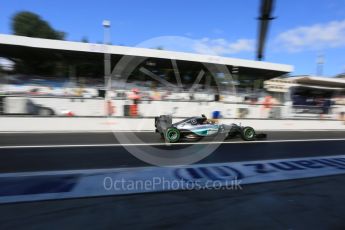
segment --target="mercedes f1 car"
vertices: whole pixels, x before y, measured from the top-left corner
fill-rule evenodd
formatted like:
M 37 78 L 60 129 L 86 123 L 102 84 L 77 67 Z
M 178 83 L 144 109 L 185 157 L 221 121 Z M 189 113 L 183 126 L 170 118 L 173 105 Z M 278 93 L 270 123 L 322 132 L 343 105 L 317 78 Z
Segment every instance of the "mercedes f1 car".
M 200 139 L 204 137 L 216 136 L 220 136 L 224 139 L 233 138 L 240 136 L 243 140 L 250 141 L 254 140 L 258 138 L 266 138 L 266 134 L 256 134 L 255 130 L 251 127 L 247 126 L 243 126 L 235 124 L 225 125 L 227 124 L 219 124 L 216 122 L 207 119 L 205 115 L 198 117 L 191 117 L 183 120 L 176 123 L 172 124 L 172 117 L 168 115 L 162 115 L 155 118 L 155 122 L 156 132 L 160 133 L 161 137 L 169 142 L 173 143 L 177 142 L 182 139 L 192 139 L 196 140 Z

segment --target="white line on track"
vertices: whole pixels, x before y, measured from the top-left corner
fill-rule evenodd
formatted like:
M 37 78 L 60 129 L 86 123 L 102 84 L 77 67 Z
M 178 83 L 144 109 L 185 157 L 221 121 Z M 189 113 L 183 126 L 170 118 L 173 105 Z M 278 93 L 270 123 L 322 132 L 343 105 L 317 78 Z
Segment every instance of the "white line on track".
M 70 134 L 77 133 L 75 134 L 85 133 L 89 134 L 96 133 L 112 133 L 116 132 L 123 133 L 150 133 L 155 134 L 154 130 L 113 130 L 76 130 L 74 131 L 63 130 L 59 131 L 0 131 L 0 134 L 51 134 L 72 133 Z M 287 129 L 259 129 L 255 131 L 262 132 L 345 132 L 345 129 L 301 129 L 297 130 Z
M 0 149 L 11 149 L 34 148 L 67 148 L 90 147 L 107 147 L 130 146 L 162 146 L 185 145 L 189 145 L 222 144 L 243 144 L 266 143 L 278 143 L 301 142 L 312 142 L 323 141 L 321 142 L 330 141 L 345 141 L 345 138 L 337 138 L 333 139 L 307 139 L 285 140 L 271 140 L 251 141 L 247 141 L 225 142 L 221 142 L 217 141 L 209 142 L 198 142 L 170 143 L 127 143 L 119 144 L 121 143 L 116 144 L 112 143 L 112 144 L 83 144 L 61 145 L 39 145 L 7 146 L 0 146 Z
M 0 131 L 0 134 L 81 134 L 86 133 L 84 134 L 89 134 L 96 133 L 94 134 L 103 133 L 107 133 L 111 134 L 115 132 L 124 133 L 154 133 L 152 134 L 156 133 L 152 130 L 137 130 L 139 131 L 133 130 L 132 131 L 126 130 L 119 130 L 115 131 L 109 130 L 91 130 L 93 131 L 87 130 L 77 130 L 73 131 L 63 130 L 61 131 Z

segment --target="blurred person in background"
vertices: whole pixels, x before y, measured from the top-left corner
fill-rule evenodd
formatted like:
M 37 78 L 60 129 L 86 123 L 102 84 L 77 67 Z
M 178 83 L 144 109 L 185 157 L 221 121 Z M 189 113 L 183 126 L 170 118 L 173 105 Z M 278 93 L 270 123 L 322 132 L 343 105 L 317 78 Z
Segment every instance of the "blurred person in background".
M 130 106 L 130 116 L 135 117 L 139 116 L 138 115 L 138 105 L 140 102 L 141 96 L 138 88 L 134 88 L 133 87 L 132 92 L 129 96 L 129 99 L 132 100 L 132 104 Z
M 152 94 L 151 99 L 154 100 L 161 100 L 161 96 L 160 92 L 155 89 Z
M 329 114 L 330 109 L 332 105 L 332 103 L 331 99 L 325 98 L 327 99 L 323 99 L 322 104 L 322 110 L 321 117 L 319 118 L 323 119 L 325 117 L 323 116 Z
M 269 118 L 270 113 L 272 108 L 273 102 L 272 96 L 270 95 L 266 96 L 265 96 L 262 102 L 262 107 L 261 111 L 262 115 L 260 116 L 263 118 Z
M 340 118 L 339 118 L 343 123 L 345 126 L 345 112 L 340 112 Z

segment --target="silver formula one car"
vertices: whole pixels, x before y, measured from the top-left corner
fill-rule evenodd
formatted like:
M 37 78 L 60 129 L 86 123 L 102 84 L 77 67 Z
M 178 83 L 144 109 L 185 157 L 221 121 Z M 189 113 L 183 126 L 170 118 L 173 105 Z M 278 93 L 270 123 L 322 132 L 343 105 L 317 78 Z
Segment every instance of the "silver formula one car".
M 233 138 L 239 136 L 244 140 L 249 141 L 254 140 L 258 138 L 266 138 L 266 134 L 256 134 L 255 130 L 251 127 L 247 126 L 243 126 L 235 124 L 225 125 L 227 124 L 219 124 L 211 120 L 208 120 L 205 115 L 198 117 L 191 117 L 183 120 L 176 123 L 172 124 L 172 117 L 167 115 L 162 115 L 155 118 L 155 122 L 156 132 L 160 133 L 161 137 L 172 143 L 177 142 L 182 139 L 192 139 L 196 140 L 205 137 L 216 136 L 220 137 L 224 139 Z

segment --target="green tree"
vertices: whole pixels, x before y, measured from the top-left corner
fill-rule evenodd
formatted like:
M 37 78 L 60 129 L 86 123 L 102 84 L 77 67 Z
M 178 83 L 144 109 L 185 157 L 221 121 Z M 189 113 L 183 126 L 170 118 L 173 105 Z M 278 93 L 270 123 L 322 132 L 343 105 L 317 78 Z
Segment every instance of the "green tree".
M 12 19 L 11 24 L 12 31 L 14 35 L 49 39 L 64 40 L 65 33 L 54 29 L 48 22 L 44 20 L 38 15 L 34 13 L 26 11 L 22 11 L 15 14 Z M 60 55 L 50 52 L 48 56 L 45 54 L 40 54 L 34 53 L 30 54 L 24 54 L 17 58 L 11 60 L 15 62 L 15 72 L 19 73 L 28 74 L 47 75 L 45 76 L 55 75 L 61 72 L 67 72 L 66 67 L 61 65 L 62 61 Z
M 13 34 L 23 36 L 42 38 L 62 40 L 64 40 L 65 36 L 65 33 L 54 29 L 50 25 L 47 21 L 43 20 L 40 16 L 31 12 L 26 11 L 22 11 L 14 15 L 12 19 L 12 23 L 11 27 L 12 27 Z

